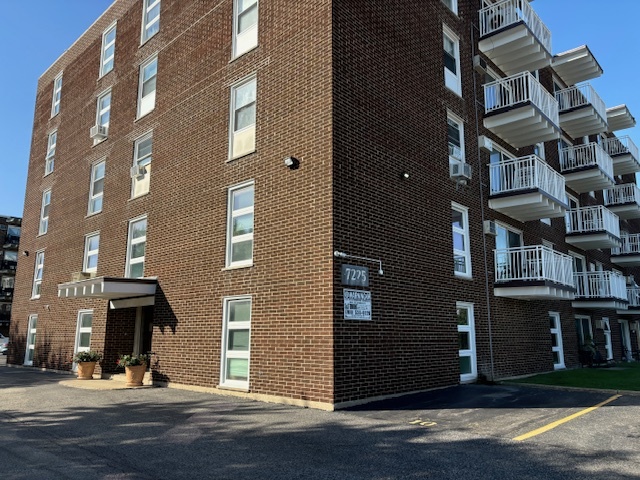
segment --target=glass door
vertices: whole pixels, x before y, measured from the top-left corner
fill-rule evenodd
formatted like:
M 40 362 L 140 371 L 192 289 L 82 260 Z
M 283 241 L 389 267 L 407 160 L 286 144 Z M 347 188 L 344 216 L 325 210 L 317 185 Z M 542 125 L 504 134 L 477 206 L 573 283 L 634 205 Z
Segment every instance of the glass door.
M 86 352 L 90 350 L 90 343 L 92 328 L 92 310 L 81 310 L 78 314 L 77 328 L 76 335 L 75 353 L 82 352 Z M 73 363 L 73 371 L 77 371 L 77 364 Z
M 27 344 L 25 356 L 24 365 L 31 366 L 33 365 L 33 362 L 35 350 L 36 330 L 37 324 L 37 315 L 31 315 L 29 318 L 28 330 L 27 335 Z
M 563 349 L 563 345 L 561 329 L 560 316 L 559 312 L 549 312 L 550 330 L 551 336 L 552 352 L 554 367 L 554 369 L 561 369 L 565 368 Z
M 606 357 L 607 361 L 613 359 L 613 351 L 611 335 L 610 323 L 608 318 L 602 318 L 602 323 L 605 341 Z
M 460 381 L 465 382 L 475 381 L 477 378 L 477 364 L 475 338 L 475 330 L 473 308 L 473 304 L 457 302 L 457 316 L 459 347 Z

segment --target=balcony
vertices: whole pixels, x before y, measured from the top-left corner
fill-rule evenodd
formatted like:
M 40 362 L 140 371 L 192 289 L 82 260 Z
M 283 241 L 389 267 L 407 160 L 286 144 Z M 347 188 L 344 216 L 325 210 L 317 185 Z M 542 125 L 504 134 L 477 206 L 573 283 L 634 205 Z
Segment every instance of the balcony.
M 635 267 L 640 266 L 640 234 L 626 234 L 621 236 L 621 240 L 622 244 L 621 247 L 612 248 L 611 253 L 611 262 L 612 262 L 623 267 Z
M 601 146 L 596 143 L 588 143 L 590 144 L 572 146 L 561 149 L 560 154 L 560 161 L 561 171 L 565 178 L 566 186 L 579 193 L 602 190 L 609 188 L 613 188 L 615 184 L 613 173 L 613 166 L 611 157 L 605 152 Z
M 12 288 L 3 288 L 5 289 L 0 289 L 0 301 L 11 301 L 13 297 L 14 289 Z
M 555 97 L 559 104 L 560 122 L 560 126 L 573 138 L 579 138 L 586 135 L 590 135 L 605 132 L 608 126 L 607 119 L 606 106 L 602 100 L 592 87 L 588 84 L 574 86 L 555 92 Z
M 495 272 L 495 279 L 494 292 L 495 296 L 527 300 L 544 299 L 573 299 L 575 290 L 572 267 L 573 263 L 572 257 L 555 251 L 548 247 L 540 245 L 494 250 Z
M 491 5 L 484 7 L 479 12 L 480 35 L 479 50 L 504 72 L 509 75 L 525 71 L 532 71 L 546 67 L 551 64 L 551 33 L 538 16 L 530 5 L 528 0 L 499 0 Z
M 640 165 L 638 148 L 629 136 L 623 136 L 621 137 L 614 137 L 603 140 L 602 145 L 603 149 L 607 152 L 612 159 L 614 175 L 622 175 L 640 172 Z
M 554 97 L 546 91 L 534 76 L 527 72 L 521 73 L 484 84 L 484 103 L 485 107 L 484 126 L 506 142 L 515 147 L 522 147 L 532 145 L 536 143 L 558 139 L 560 135 L 559 123 L 558 104 Z
M 630 219 L 640 218 L 640 190 L 635 183 L 617 185 L 611 189 L 604 190 L 604 202 L 610 211 L 616 214 L 619 218 L 627 220 Z
M 566 225 L 566 242 L 584 250 L 621 247 L 619 218 L 602 205 L 587 207 L 581 207 L 567 212 Z
M 19 237 L 10 236 L 6 236 L 3 242 L 2 248 L 7 249 L 17 249 L 19 245 Z
M 489 165 L 490 173 L 490 190 L 489 207 L 522 222 L 544 218 L 563 217 L 568 207 L 564 201 L 565 195 L 565 182 L 564 177 L 535 155 L 531 155 L 500 163 Z
M 17 262 L 9 261 L 4 261 L 0 262 L 0 273 L 11 273 L 15 274 L 17 265 Z
M 640 314 L 640 287 L 633 285 L 635 286 L 627 286 L 627 298 L 628 302 L 627 309 L 619 310 L 616 312 L 619 314 L 626 314 L 635 315 Z
M 581 308 L 594 309 L 598 308 L 619 309 L 623 310 L 627 308 L 628 302 L 626 282 L 624 276 L 616 272 L 610 271 L 595 271 L 591 272 L 581 272 L 573 274 L 576 288 L 575 299 L 572 303 L 573 308 Z
M 554 56 L 552 60 L 552 68 L 567 85 L 575 85 L 582 82 L 599 77 L 603 74 L 603 70 L 587 46 L 584 45 L 561 53 Z
M 618 106 L 607 108 L 606 113 L 607 113 L 608 131 L 613 132 L 634 127 L 636 124 L 635 118 L 631 114 L 627 106 L 623 104 Z

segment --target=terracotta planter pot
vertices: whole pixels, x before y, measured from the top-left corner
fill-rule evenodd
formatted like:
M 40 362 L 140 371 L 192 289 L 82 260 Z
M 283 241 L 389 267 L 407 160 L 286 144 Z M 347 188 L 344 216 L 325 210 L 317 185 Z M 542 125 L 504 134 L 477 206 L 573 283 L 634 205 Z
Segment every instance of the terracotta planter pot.
M 93 379 L 94 370 L 97 362 L 78 362 L 77 365 L 77 378 L 80 380 L 89 380 Z
M 143 380 L 146 370 L 147 365 L 145 364 L 134 366 L 125 366 L 126 380 L 126 386 L 143 386 Z

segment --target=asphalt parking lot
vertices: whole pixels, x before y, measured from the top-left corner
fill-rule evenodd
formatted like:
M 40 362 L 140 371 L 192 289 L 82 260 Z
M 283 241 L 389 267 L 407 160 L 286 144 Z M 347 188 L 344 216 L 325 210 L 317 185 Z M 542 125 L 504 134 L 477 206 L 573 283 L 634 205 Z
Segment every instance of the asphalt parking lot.
M 59 383 L 70 377 L 22 368 L 0 367 L 0 478 L 25 479 L 229 479 L 557 479 L 579 478 L 640 479 L 640 396 L 602 392 L 567 391 L 534 387 L 465 385 L 336 412 L 324 412 L 167 388 L 101 391 L 75 389 Z M 520 438 L 551 426 L 547 431 Z

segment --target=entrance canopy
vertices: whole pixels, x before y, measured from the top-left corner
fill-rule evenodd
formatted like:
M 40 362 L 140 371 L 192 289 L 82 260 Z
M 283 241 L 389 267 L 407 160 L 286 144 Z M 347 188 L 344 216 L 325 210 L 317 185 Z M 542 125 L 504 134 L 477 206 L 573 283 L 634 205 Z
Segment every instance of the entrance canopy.
M 63 298 L 96 298 L 110 300 L 110 309 L 140 306 L 154 305 L 155 294 L 157 285 L 157 278 L 133 278 L 111 277 L 97 277 L 64 283 L 58 285 L 58 297 Z

